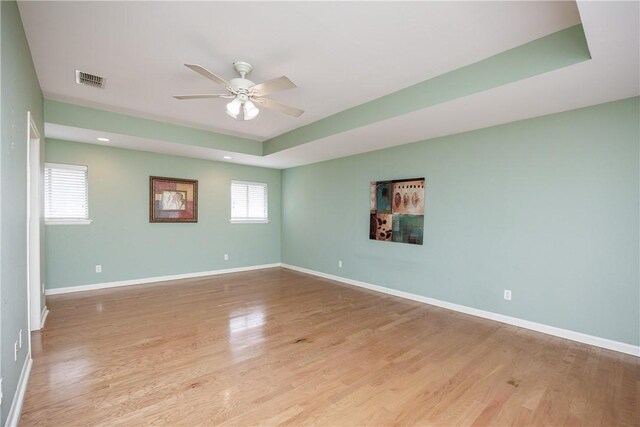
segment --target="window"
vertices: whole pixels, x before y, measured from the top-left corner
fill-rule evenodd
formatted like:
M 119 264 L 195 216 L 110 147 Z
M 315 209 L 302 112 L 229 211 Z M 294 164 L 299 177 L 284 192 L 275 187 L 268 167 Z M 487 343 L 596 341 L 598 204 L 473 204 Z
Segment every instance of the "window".
M 49 224 L 88 224 L 91 222 L 88 218 L 88 196 L 87 173 L 87 166 L 72 165 L 51 163 L 46 163 L 44 173 L 45 222 Z
M 250 182 L 232 181 L 231 186 L 231 223 L 264 223 L 268 222 L 267 184 Z

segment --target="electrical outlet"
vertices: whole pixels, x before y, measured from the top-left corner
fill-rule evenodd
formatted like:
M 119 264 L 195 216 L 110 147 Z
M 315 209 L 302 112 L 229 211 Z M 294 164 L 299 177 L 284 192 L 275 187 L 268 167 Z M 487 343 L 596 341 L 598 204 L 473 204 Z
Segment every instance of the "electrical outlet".
M 229 256 L 228 254 L 224 254 L 224 261 L 228 261 L 229 260 Z
M 14 362 L 17 362 L 18 357 L 18 342 L 17 340 L 14 344 Z
M 45 294 L 45 285 L 44 281 L 41 285 L 41 290 L 42 294 Z
M 504 290 L 504 300 L 511 301 L 512 297 L 512 291 L 510 290 Z
M 102 268 L 101 265 L 96 265 L 95 269 L 96 273 L 100 273 L 102 272 Z
M 343 264 L 342 266 L 342 262 L 340 259 L 338 262 L 338 267 L 341 268 L 342 268 Z
M 19 348 L 21 349 L 23 345 L 22 343 L 23 341 L 22 334 L 23 336 L 23 331 L 21 328 L 19 331 L 19 340 L 18 338 Z

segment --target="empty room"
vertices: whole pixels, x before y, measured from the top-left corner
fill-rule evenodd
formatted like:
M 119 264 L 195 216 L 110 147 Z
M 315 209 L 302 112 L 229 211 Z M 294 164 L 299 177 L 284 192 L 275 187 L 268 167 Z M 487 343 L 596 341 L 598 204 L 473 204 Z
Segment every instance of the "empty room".
M 0 1 L 0 426 L 276 426 L 640 426 L 640 1 L 254 1 Z

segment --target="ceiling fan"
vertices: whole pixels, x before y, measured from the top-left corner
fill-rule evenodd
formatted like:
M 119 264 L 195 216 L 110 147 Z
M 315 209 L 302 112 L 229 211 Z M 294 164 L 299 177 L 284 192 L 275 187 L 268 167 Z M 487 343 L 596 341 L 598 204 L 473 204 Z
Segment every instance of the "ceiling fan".
M 194 64 L 185 64 L 187 67 L 222 86 L 230 93 L 226 94 L 211 94 L 177 95 L 173 97 L 180 100 L 195 99 L 216 98 L 233 99 L 227 104 L 226 111 L 233 119 L 245 120 L 252 120 L 258 115 L 259 110 L 256 104 L 265 108 L 275 110 L 298 118 L 304 111 L 280 103 L 264 97 L 273 93 L 298 87 L 288 78 L 283 76 L 257 84 L 245 78 L 254 68 L 250 63 L 240 61 L 232 64 L 241 77 L 232 79 L 228 82 L 200 65 Z

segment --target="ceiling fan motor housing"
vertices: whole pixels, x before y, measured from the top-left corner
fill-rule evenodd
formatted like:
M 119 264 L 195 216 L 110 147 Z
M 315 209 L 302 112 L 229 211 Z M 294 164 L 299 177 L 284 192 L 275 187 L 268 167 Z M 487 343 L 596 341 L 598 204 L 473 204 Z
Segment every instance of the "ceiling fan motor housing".
M 246 93 L 250 87 L 255 86 L 255 83 L 247 79 L 243 78 L 233 78 L 235 79 L 231 79 L 229 83 L 236 89 L 241 93 L 244 92 Z

